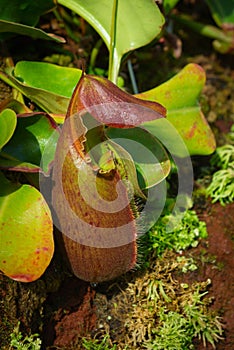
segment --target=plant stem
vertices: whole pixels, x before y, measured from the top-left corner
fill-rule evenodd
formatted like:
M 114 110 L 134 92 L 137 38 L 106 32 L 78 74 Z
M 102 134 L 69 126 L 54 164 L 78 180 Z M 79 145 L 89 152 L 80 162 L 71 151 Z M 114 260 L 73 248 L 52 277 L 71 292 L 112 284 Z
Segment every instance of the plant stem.
M 232 43 L 232 37 L 227 35 L 224 31 L 214 26 L 201 23 L 193 21 L 190 16 L 184 15 L 179 15 L 181 16 L 175 15 L 171 15 L 172 19 L 173 18 L 180 23 L 189 27 L 200 34 L 208 37 L 212 39 L 216 39 L 224 42 L 230 44 Z
M 138 94 L 139 92 L 137 84 L 135 77 L 134 71 L 132 65 L 131 61 L 132 60 L 128 59 L 127 64 L 130 78 L 133 90 L 134 95 L 135 94 Z
M 113 0 L 112 19 L 111 23 L 110 42 L 109 62 L 108 77 L 109 80 L 116 84 L 117 82 L 118 73 L 119 67 L 118 56 L 116 52 L 116 36 L 117 20 L 118 0 Z
M 92 50 L 90 57 L 90 68 L 93 70 L 95 68 L 96 60 L 98 54 L 101 46 L 103 42 L 102 39 L 99 39 L 96 44 Z

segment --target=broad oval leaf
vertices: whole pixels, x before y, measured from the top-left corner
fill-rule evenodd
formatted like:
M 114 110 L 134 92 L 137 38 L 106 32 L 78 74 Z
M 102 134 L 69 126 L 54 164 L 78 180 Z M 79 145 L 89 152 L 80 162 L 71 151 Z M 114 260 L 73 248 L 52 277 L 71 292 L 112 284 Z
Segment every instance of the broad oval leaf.
M 143 46 L 151 42 L 160 32 L 164 23 L 164 18 L 155 3 L 150 0 L 119 0 L 118 3 L 116 25 L 115 56 L 117 63 L 116 72 L 118 73 L 119 68 L 122 57 L 128 52 Z M 110 50 L 111 42 L 111 38 L 112 14 L 114 1 L 108 0 L 101 0 L 97 1 L 87 0 L 58 0 L 58 3 L 67 7 L 81 16 L 88 22 L 90 23 L 103 39 L 108 49 Z
M 1 242 L 0 259 L 0 270 L 9 277 L 17 281 L 24 282 L 31 282 L 37 279 L 42 275 L 49 264 L 52 258 L 54 250 L 53 231 L 53 225 L 50 211 L 43 197 L 37 189 L 29 185 L 14 184 L 10 182 L 0 172 L 0 205 L 1 209 L 0 218 L 0 238 Z
M 13 110 L 9 109 L 4 109 L 0 114 L 0 131 L 1 129 L 0 136 L 0 149 L 9 141 L 13 134 L 15 130 L 17 122 L 17 118 L 15 113 Z
M 10 0 L 12 1 L 4 0 L 0 0 L 0 6 L 1 10 L 0 15 L 0 19 L 7 20 L 7 21 L 16 22 L 32 26 L 36 25 L 39 20 L 39 18 L 42 14 L 51 10 L 55 7 L 55 0 L 42 0 L 35 2 L 30 1 L 32 0 Z
M 31 172 L 37 172 L 41 170 L 46 173 L 50 170 L 50 167 L 53 160 L 57 142 L 59 136 L 59 132 L 56 124 L 50 116 L 44 113 L 30 113 L 32 114 L 18 115 L 16 128 L 13 136 L 7 144 L 3 147 L 0 160 L 0 167 L 18 171 Z M 46 147 L 50 147 L 50 152 L 44 160 L 44 165 L 41 164 L 41 157 Z
M 11 69 L 6 72 L 0 71 L 0 78 L 8 84 L 21 92 L 45 111 L 49 113 L 65 114 L 68 107 L 70 98 L 74 89 L 82 74 L 81 70 L 72 68 L 64 67 L 48 63 L 38 62 L 28 62 L 21 61 L 16 66 L 16 71 L 18 75 L 18 80 L 15 76 L 15 71 Z
M 198 64 L 187 64 L 179 73 L 169 80 L 157 87 L 134 96 L 140 98 L 158 102 L 164 105 L 167 110 L 167 122 L 160 121 L 147 123 L 149 126 L 149 131 L 157 137 L 162 133 L 162 138 L 167 139 L 173 146 L 173 133 L 171 133 L 172 129 L 167 127 L 169 121 L 171 124 L 180 135 L 191 155 L 207 155 L 214 152 L 216 145 L 215 139 L 212 131 L 201 110 L 198 99 L 205 83 L 205 72 Z M 175 155 L 181 156 L 180 150 L 175 146 L 171 148 Z
M 202 67 L 196 64 L 190 63 L 184 67 L 181 71 L 171 78 L 162 84 L 150 90 L 140 93 L 134 96 L 142 99 L 146 99 L 154 101 L 158 101 L 166 107 L 168 111 L 171 111 L 181 109 L 188 107 L 199 106 L 198 98 L 205 84 L 206 78 L 205 72 Z
M 78 82 L 82 74 L 82 70 L 75 68 L 64 67 L 57 65 L 43 62 L 25 61 L 21 61 L 16 64 L 13 73 L 14 77 L 25 84 L 29 86 L 54 93 L 58 95 L 68 97 L 70 98 L 73 92 L 74 88 Z

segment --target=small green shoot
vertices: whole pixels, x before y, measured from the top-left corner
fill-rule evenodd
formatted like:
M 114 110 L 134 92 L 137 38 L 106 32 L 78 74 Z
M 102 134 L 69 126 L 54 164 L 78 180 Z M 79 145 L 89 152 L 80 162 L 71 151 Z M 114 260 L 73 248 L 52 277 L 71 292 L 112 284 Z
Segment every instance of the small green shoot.
M 20 325 L 20 323 L 19 321 L 16 327 L 15 327 L 13 332 L 11 335 L 11 340 L 10 345 L 12 349 L 23 350 L 40 350 L 42 342 L 41 341 L 38 334 L 34 334 L 29 336 L 23 337 L 23 336 L 19 329 Z
M 104 337 L 101 341 L 96 339 L 95 340 L 91 339 L 89 340 L 85 338 L 83 338 L 83 344 L 84 349 L 91 350 L 117 350 L 117 346 L 116 344 L 112 346 L 111 347 L 110 342 L 109 336 L 108 334 L 104 336 Z
M 198 245 L 200 238 L 206 238 L 207 236 L 206 224 L 198 219 L 198 218 L 194 210 L 187 210 L 184 215 L 182 219 L 172 232 L 167 232 L 166 227 L 167 223 L 171 220 L 176 220 L 176 217 L 171 214 L 169 214 L 162 216 L 146 235 L 141 238 L 140 243 L 140 250 L 143 245 L 142 251 L 142 255 L 146 256 L 153 251 L 155 252 L 156 256 L 161 256 L 166 249 L 175 250 L 173 251 L 179 252 L 184 250 L 190 247 L 195 247 Z
M 193 333 L 193 336 L 202 339 L 205 348 L 208 341 L 215 349 L 215 342 L 222 339 L 222 326 L 220 322 L 220 318 L 216 315 L 214 315 L 210 312 L 207 312 L 207 307 L 206 303 L 202 298 L 208 293 L 207 291 L 202 293 L 200 291 L 198 287 L 191 297 L 191 301 L 184 305 L 184 310 L 187 321 L 190 328 Z M 208 283 L 212 281 L 208 281 Z
M 154 350 L 174 350 L 194 349 L 191 347 L 192 339 L 192 332 L 188 332 L 188 323 L 185 317 L 178 313 L 173 311 L 166 313 L 164 308 L 161 308 L 159 315 L 159 327 L 155 331 L 155 340 L 151 343 L 147 344 L 147 349 Z
M 194 271 L 198 269 L 198 268 L 193 258 L 191 257 L 182 256 L 178 256 L 177 259 L 178 264 L 179 262 L 179 267 L 183 273 L 187 273 L 189 271 Z
M 192 342 L 193 338 L 196 337 L 202 340 L 205 348 L 208 341 L 215 349 L 215 343 L 222 338 L 222 327 L 218 316 L 215 316 L 208 312 L 206 303 L 203 299 L 208 292 L 201 293 L 198 287 L 190 296 L 190 301 L 187 297 L 184 301 L 183 309 L 181 313 L 173 311 L 167 312 L 166 307 L 161 308 L 159 312 L 159 322 L 157 327 L 151 332 L 155 334 L 153 342 L 146 343 L 147 349 L 154 350 L 185 350 L 194 349 Z

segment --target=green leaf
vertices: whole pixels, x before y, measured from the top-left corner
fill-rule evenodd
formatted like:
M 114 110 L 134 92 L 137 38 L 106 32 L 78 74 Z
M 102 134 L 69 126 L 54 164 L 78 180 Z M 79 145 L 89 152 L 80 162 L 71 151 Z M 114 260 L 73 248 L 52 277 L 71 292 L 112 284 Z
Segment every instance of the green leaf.
M 206 0 L 206 2 L 209 7 L 214 20 L 215 20 L 216 24 L 224 29 L 225 24 L 227 25 L 228 23 L 233 25 L 234 23 L 234 0 Z
M 31 26 L 35 26 L 38 22 L 40 17 L 43 13 L 47 12 L 55 7 L 55 2 L 52 0 L 42 0 L 38 1 L 24 0 L 10 0 L 12 1 L 4 0 L 0 0 L 0 6 L 1 10 L 0 15 L 0 19 L 8 21 L 16 22 Z
M 19 61 L 16 65 L 14 70 L 8 70 L 6 73 L 0 70 L 0 78 L 8 84 L 18 90 L 30 99 L 45 111 L 59 114 L 61 113 L 65 114 L 69 104 L 69 100 L 75 87 L 81 76 L 82 71 L 79 69 L 64 67 L 48 63 L 25 61 Z
M 13 72 L 14 77 L 25 84 L 29 86 L 54 93 L 61 96 L 70 97 L 71 96 L 75 86 L 78 82 L 83 72 L 80 69 L 64 67 L 49 63 L 28 61 L 21 61 L 17 63 Z
M 213 153 L 216 146 L 214 136 L 201 110 L 198 99 L 205 83 L 205 74 L 202 68 L 195 64 L 188 64 L 179 73 L 169 80 L 161 85 L 151 90 L 136 95 L 137 97 L 158 102 L 167 108 L 167 121 L 160 120 L 144 123 L 143 126 L 161 140 L 167 141 L 170 145 L 170 147 L 174 154 L 180 156 L 184 153 L 183 148 L 178 148 L 175 142 L 178 137 L 177 132 L 184 142 L 190 155 L 207 155 Z
M 34 113 L 27 115 L 19 115 L 18 117 L 17 126 L 14 134 L 10 141 L 3 147 L 0 160 L 0 167 L 15 170 L 29 172 L 37 172 L 42 169 L 45 173 L 49 171 L 51 164 L 53 160 L 56 146 L 59 135 L 56 124 L 53 121 L 48 115 L 40 113 Z M 48 146 L 50 151 L 47 155 L 47 158 L 43 157 L 44 164 L 41 164 L 41 160 L 43 152 Z
M 17 118 L 15 113 L 13 110 L 9 109 L 4 109 L 0 114 L 0 131 L 1 129 L 0 138 L 0 149 L 9 141 L 13 134 L 15 130 L 17 122 Z
M 30 113 L 33 111 L 24 104 L 17 100 L 13 99 L 5 99 L 1 104 L 2 109 L 9 109 L 13 110 L 16 114 L 21 114 Z
M 0 20 L 0 33 L 14 33 L 18 35 L 24 35 L 32 37 L 33 39 L 54 40 L 61 43 L 63 43 L 66 41 L 63 38 L 51 33 L 47 33 L 42 30 L 19 23 L 9 22 L 11 21 Z M 0 36 L 0 39 L 5 37 Z
M 191 16 L 182 14 L 180 15 L 171 14 L 170 17 L 176 20 L 180 25 L 185 26 L 200 34 L 209 38 L 216 39 L 213 41 L 213 45 L 216 50 L 223 54 L 233 52 L 233 23 L 222 23 L 222 29 L 220 29 L 216 26 L 201 23 L 193 20 Z
M 31 163 L 27 162 L 24 162 L 10 157 L 9 155 L 2 152 L 1 154 L 0 152 L 0 169 L 6 169 L 14 171 L 28 172 L 33 173 L 37 173 L 40 171 L 40 167 Z
M 24 95 L 26 96 L 44 110 L 44 111 L 49 112 L 60 114 L 62 113 L 65 114 L 68 107 L 69 101 L 69 97 L 59 95 L 59 94 L 49 91 L 48 87 L 44 89 L 36 86 L 29 86 L 15 78 L 12 70 L 8 74 L 0 70 L 0 78 L 5 82 L 14 88 L 18 90 Z M 45 83 L 52 80 L 49 75 L 43 75 L 43 66 L 41 71 L 37 71 L 34 76 L 36 81 L 36 77 L 40 77 L 41 72 L 41 81 L 43 81 L 42 76 L 44 77 L 44 81 Z M 73 69 L 71 68 L 66 68 L 53 65 L 53 66 L 58 67 L 56 78 L 57 77 L 59 82 L 59 76 L 63 78 L 63 74 L 66 73 L 64 76 L 68 77 L 67 81 L 68 83 L 69 76 L 67 71 L 63 72 L 58 68 L 65 69 Z M 76 83 L 73 81 L 71 81 L 72 88 L 74 88 Z M 64 88 L 64 94 L 66 94 L 66 90 Z M 53 69 L 52 67 L 51 73 L 53 73 Z M 73 93 L 71 89 L 70 94 Z M 33 71 L 29 71 L 32 73 L 33 75 Z M 63 82 L 61 85 L 65 84 Z M 56 91 L 56 86 L 54 88 Z
M 143 46 L 149 43 L 159 34 L 164 23 L 164 19 L 157 6 L 152 0 L 119 0 L 118 3 L 116 29 L 115 52 L 115 75 L 117 76 L 122 56 L 131 51 Z M 109 50 L 110 50 L 111 41 L 110 32 L 111 34 L 113 1 L 107 0 L 91 1 L 93 0 L 58 0 L 58 3 L 67 7 L 81 16 L 88 22 L 89 22 L 102 38 Z M 117 82 L 115 78 L 113 82 Z
M 179 0 L 164 0 L 162 6 L 163 4 L 163 7 L 165 14 L 168 14 L 177 4 Z
M 154 186 L 164 180 L 168 176 L 171 167 L 171 163 L 168 157 L 167 153 L 164 148 L 158 140 L 151 134 L 147 131 L 142 128 L 120 129 L 108 128 L 106 132 L 108 137 L 110 137 L 117 144 L 123 147 L 132 157 L 137 170 L 140 176 L 139 181 L 141 188 L 148 188 Z
M 1 247 L 0 254 L 0 270 L 9 277 L 15 280 L 23 282 L 30 282 L 39 278 L 44 272 L 50 262 L 54 252 L 53 231 L 53 226 L 50 211 L 44 199 L 38 190 L 29 185 L 14 184 L 10 182 L 0 172 L 0 205 L 1 209 L 0 220 Z

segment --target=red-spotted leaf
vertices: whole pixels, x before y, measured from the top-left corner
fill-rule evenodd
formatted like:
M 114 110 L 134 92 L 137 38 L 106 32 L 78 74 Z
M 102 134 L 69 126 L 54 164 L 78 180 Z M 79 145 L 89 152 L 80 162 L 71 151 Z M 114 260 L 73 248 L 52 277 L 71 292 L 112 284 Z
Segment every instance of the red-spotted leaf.
M 167 143 L 170 143 L 170 148 L 173 154 L 180 156 L 184 156 L 178 148 L 175 140 L 173 128 L 168 128 L 169 124 L 177 131 L 184 142 L 190 155 L 207 155 L 213 153 L 216 147 L 215 138 L 211 129 L 203 113 L 199 104 L 199 97 L 204 86 L 206 77 L 203 69 L 199 65 L 190 63 L 186 66 L 175 76 L 161 85 L 148 91 L 135 95 L 142 99 L 161 102 L 167 109 L 167 118 L 166 123 L 162 120 L 146 123 L 144 127 L 161 140 L 167 140 Z
M 53 226 L 50 211 L 43 197 L 39 191 L 30 185 L 13 184 L 6 179 L 0 171 L 0 240 L 1 244 L 0 255 L 0 270 L 9 277 L 15 280 L 23 282 L 30 282 L 36 280 L 42 275 L 49 264 L 53 255 L 54 250 L 53 233 Z

